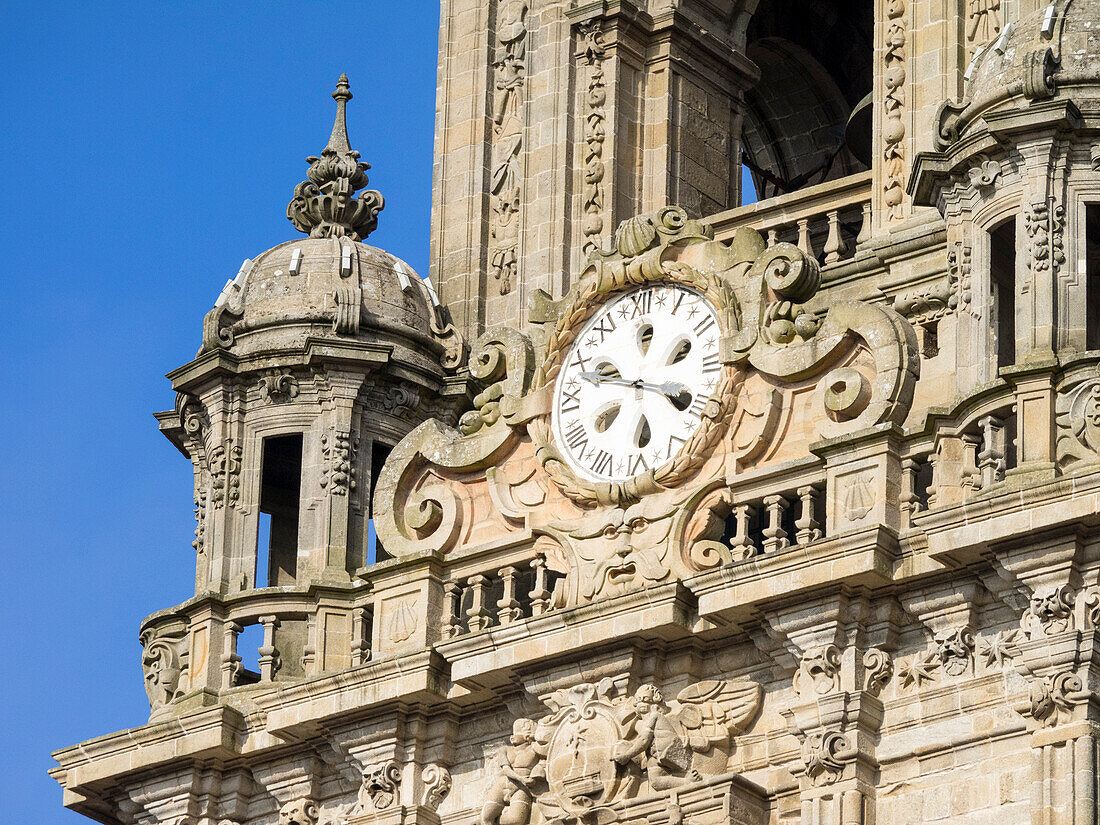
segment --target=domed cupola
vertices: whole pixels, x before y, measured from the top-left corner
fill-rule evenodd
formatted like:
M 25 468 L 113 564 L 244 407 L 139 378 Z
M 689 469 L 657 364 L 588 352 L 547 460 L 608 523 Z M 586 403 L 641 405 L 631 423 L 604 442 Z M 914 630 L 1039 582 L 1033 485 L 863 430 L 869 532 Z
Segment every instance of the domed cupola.
M 334 93 L 338 108 L 331 137 L 319 157 L 308 157 L 307 179 L 296 186 L 286 217 L 307 237 L 283 243 L 244 262 L 236 276 L 228 281 L 205 319 L 198 357 L 168 375 L 178 395 L 175 412 L 159 414 L 162 430 L 191 459 L 195 473 L 197 592 L 235 593 L 262 587 L 352 586 L 354 570 L 371 561 L 371 486 L 391 446 L 429 416 L 453 421 L 466 399 L 464 382 L 454 374 L 465 348 L 430 284 L 397 257 L 362 242 L 376 227 L 385 200 L 368 188 L 367 165 L 348 144 L 345 107 L 352 95 L 343 74 Z
M 1063 361 L 1085 351 L 1100 349 L 1100 261 L 1094 251 L 1100 247 L 1100 130 L 1095 125 L 1100 114 L 1100 0 L 1057 0 L 1005 27 L 994 42 L 976 52 L 965 72 L 963 98 L 942 103 L 937 114 L 936 151 L 918 154 L 908 188 L 916 205 L 937 206 L 947 222 L 949 295 L 964 311 L 959 315 L 960 393 L 996 379 L 1003 368 L 1057 358 Z

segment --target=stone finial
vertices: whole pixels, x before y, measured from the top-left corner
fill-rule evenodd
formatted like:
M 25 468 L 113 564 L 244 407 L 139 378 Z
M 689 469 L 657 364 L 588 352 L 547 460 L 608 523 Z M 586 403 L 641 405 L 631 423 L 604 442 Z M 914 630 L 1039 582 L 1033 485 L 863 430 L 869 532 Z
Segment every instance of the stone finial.
M 331 136 L 320 157 L 308 157 L 309 168 L 306 180 L 297 185 L 287 211 L 287 217 L 298 230 L 314 238 L 339 237 L 363 240 L 376 228 L 378 215 L 384 206 L 384 199 L 378 191 L 364 189 L 369 181 L 366 172 L 370 165 L 359 160 L 360 154 L 349 147 L 346 122 L 346 104 L 352 97 L 346 74 L 342 74 L 332 95 L 337 103 L 337 111 Z

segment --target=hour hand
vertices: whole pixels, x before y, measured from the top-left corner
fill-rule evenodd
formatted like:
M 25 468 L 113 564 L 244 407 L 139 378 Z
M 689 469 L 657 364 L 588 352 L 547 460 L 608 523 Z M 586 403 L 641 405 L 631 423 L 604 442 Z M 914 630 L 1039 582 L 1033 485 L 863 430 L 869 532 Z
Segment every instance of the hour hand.
M 581 379 L 589 382 L 596 386 L 600 385 L 604 378 L 599 372 L 593 371 L 583 371 L 578 374 Z
M 668 398 L 676 398 L 690 391 L 686 384 L 675 381 L 667 381 L 655 386 L 656 389 Z

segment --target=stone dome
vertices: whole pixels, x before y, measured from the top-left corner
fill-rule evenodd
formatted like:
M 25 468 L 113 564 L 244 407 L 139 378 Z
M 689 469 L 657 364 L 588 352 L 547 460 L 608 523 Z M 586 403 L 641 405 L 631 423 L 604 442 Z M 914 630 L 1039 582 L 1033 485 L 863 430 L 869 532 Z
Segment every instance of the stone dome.
M 1100 79 L 1100 0 L 1059 0 L 1006 26 L 994 42 L 977 52 L 967 69 L 965 92 L 962 101 L 944 103 L 940 110 L 938 143 L 941 149 L 963 136 L 984 115 L 995 110 L 1022 110 L 1037 100 L 1059 97 L 1070 98 L 1082 112 L 1100 106 L 1097 84 Z
M 345 74 L 333 95 L 337 102 L 337 114 L 331 137 L 320 157 L 310 157 L 306 180 L 297 185 L 286 215 L 296 228 L 310 237 L 285 242 L 245 262 L 236 276 L 226 284 L 204 323 L 202 351 L 230 348 L 238 358 L 299 351 L 324 340 L 389 345 L 398 360 L 433 371 L 460 363 L 463 345 L 452 325 L 448 324 L 432 286 L 402 260 L 362 241 L 376 226 L 385 201 L 377 191 L 365 190 L 368 166 L 348 144 L 345 103 L 352 98 Z
M 237 277 L 227 283 L 217 302 L 218 327 L 207 331 L 218 337 L 203 344 L 231 346 L 240 354 L 251 354 L 264 349 L 288 349 L 303 346 L 307 338 L 369 339 L 393 335 L 431 347 L 437 346 L 442 325 L 433 289 L 407 263 L 388 252 L 348 238 L 303 238 L 281 244 L 244 263 Z

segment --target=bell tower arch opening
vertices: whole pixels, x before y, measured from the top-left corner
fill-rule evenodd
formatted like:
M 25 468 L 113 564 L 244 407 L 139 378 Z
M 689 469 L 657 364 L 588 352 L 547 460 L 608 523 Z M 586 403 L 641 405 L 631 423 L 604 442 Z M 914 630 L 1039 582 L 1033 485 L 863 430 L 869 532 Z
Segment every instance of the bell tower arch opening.
M 742 162 L 750 171 L 759 200 L 795 191 L 807 186 L 865 171 L 870 166 L 871 104 L 874 17 L 872 0 L 825 0 L 808 4 L 791 0 L 760 0 L 746 26 L 746 54 L 760 69 L 760 81 L 746 92 L 742 142 Z

